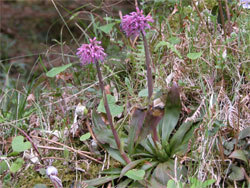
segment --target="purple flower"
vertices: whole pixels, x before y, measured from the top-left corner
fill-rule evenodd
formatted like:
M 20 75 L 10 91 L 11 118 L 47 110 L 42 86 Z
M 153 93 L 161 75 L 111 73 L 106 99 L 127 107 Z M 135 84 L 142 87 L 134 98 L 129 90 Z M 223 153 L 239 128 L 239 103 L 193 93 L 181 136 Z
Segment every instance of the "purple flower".
M 76 54 L 80 59 L 81 63 L 84 65 L 92 63 L 95 63 L 96 61 L 100 61 L 102 62 L 105 58 L 107 54 L 105 52 L 104 54 L 104 49 L 100 46 L 98 45 L 102 43 L 100 41 L 96 41 L 96 37 L 92 39 L 90 39 L 90 44 L 82 44 L 81 47 L 77 49 L 77 53 Z
M 121 25 L 122 30 L 126 33 L 127 37 L 134 37 L 138 36 L 141 32 L 144 34 L 145 34 L 145 29 L 150 28 L 150 25 L 147 23 L 150 22 L 154 22 L 154 21 L 150 15 L 147 15 L 146 18 L 143 14 L 143 10 L 139 10 L 138 6 L 136 9 L 136 12 L 133 12 L 128 15 L 123 16 L 122 20 Z

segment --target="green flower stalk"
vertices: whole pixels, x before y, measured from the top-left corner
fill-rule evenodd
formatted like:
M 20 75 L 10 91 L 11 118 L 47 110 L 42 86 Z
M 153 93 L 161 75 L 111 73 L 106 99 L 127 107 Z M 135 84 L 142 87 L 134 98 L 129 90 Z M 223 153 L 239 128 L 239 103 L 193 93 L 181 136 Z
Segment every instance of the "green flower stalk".
M 109 106 L 107 101 L 107 97 L 104 88 L 103 80 L 99 62 L 103 62 L 106 56 L 105 52 L 104 54 L 104 49 L 100 46 L 98 45 L 102 43 L 100 41 L 96 41 L 96 38 L 92 38 L 94 39 L 90 39 L 90 44 L 83 44 L 80 48 L 76 49 L 78 50 L 77 55 L 80 59 L 82 64 L 85 65 L 90 63 L 94 63 L 96 65 L 98 78 L 103 97 L 104 105 L 109 123 L 115 140 L 117 147 L 119 150 L 121 155 L 125 161 L 126 163 L 130 163 L 130 160 L 126 154 L 121 147 L 121 143 L 117 132 L 114 127 L 112 117 Z

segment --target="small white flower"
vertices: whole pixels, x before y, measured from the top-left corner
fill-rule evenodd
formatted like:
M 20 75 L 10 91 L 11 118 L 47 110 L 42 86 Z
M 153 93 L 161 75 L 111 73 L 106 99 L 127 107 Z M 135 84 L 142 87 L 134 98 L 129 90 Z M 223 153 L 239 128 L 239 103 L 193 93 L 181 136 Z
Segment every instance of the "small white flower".
M 48 166 L 46 170 L 46 173 L 47 175 L 50 179 L 54 185 L 55 188 L 63 188 L 61 179 L 57 176 L 58 174 L 58 170 L 53 166 Z
M 58 173 L 58 170 L 53 166 L 48 166 L 46 170 L 46 173 L 49 178 L 51 175 L 56 175 L 57 177 Z

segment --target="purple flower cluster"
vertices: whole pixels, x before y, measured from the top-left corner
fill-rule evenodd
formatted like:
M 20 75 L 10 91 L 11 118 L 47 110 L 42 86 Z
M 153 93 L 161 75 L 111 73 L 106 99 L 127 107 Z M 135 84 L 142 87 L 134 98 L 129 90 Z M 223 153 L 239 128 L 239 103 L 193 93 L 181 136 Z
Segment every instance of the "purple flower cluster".
M 150 22 L 154 22 L 154 21 L 150 15 L 147 15 L 146 18 L 143 14 L 143 10 L 139 10 L 138 6 L 136 9 L 136 12 L 133 12 L 128 15 L 123 16 L 122 20 L 121 25 L 122 30 L 126 33 L 127 37 L 134 37 L 138 36 L 142 31 L 143 33 L 144 35 L 145 33 L 145 29 L 150 28 L 150 25 L 147 23 Z
M 100 61 L 102 62 L 105 58 L 107 54 L 105 52 L 104 54 L 104 49 L 100 46 L 98 45 L 102 43 L 100 41 L 96 41 L 96 37 L 92 39 L 90 39 L 90 44 L 82 44 L 81 47 L 77 49 L 77 53 L 76 54 L 80 59 L 81 63 L 84 65 L 92 63 L 95 63 L 96 61 Z

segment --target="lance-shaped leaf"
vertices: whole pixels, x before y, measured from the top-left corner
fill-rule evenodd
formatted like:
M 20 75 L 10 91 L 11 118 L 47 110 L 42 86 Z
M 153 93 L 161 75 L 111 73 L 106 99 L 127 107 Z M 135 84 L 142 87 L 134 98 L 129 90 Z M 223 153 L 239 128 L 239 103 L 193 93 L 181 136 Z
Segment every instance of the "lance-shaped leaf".
M 135 161 L 133 161 L 126 165 L 122 170 L 120 175 L 120 179 L 123 175 L 124 176 L 125 173 L 130 170 L 137 166 L 137 165 L 146 161 L 147 160 L 149 159 L 145 158 L 144 159 L 140 159 Z
M 243 150 L 236 150 L 233 152 L 232 153 L 229 157 L 230 158 L 235 158 L 243 161 L 247 163 L 245 164 L 248 164 L 248 161 L 246 156 Z
M 170 89 L 167 96 L 164 114 L 163 118 L 161 122 L 161 127 L 162 141 L 163 145 L 166 145 L 172 132 L 175 128 L 177 124 L 180 115 L 181 109 L 181 103 L 180 98 L 179 89 L 176 83 L 174 83 L 172 87 Z
M 145 110 L 138 109 L 134 109 L 136 110 L 134 111 L 130 125 L 128 140 L 128 150 L 129 154 L 132 154 L 134 148 L 134 144 L 138 137 L 138 135 L 141 129 L 145 118 L 146 112 Z
M 147 137 L 148 134 L 152 133 L 153 135 L 153 139 L 156 141 L 158 141 L 157 128 L 157 126 L 162 118 L 162 114 L 160 109 L 149 109 L 146 113 L 146 115 L 144 123 L 142 128 L 139 134 L 137 142 L 139 142 Z
M 95 186 L 102 185 L 115 179 L 119 177 L 119 175 L 110 175 L 112 176 L 108 176 L 94 179 L 90 180 L 88 180 L 82 181 L 85 183 L 89 186 Z

